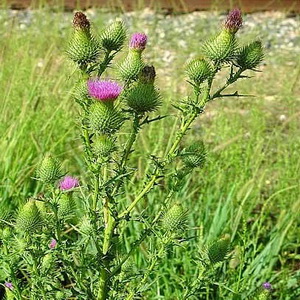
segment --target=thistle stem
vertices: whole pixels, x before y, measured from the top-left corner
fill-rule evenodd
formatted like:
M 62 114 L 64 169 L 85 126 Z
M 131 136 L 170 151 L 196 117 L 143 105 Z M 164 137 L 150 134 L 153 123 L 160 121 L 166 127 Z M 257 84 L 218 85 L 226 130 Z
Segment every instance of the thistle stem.
M 123 152 L 122 158 L 119 167 L 119 171 L 120 175 L 124 170 L 124 166 L 125 167 L 127 161 L 132 149 L 132 147 L 137 137 L 140 127 L 140 118 L 142 117 L 137 114 L 135 114 L 134 117 L 131 134 L 128 140 L 125 148 Z M 121 185 L 121 181 L 119 181 L 116 185 L 112 193 L 112 195 L 116 194 L 118 191 Z
M 194 112 L 187 121 L 182 128 L 176 138 L 172 146 L 168 152 L 165 159 L 163 163 L 163 166 L 171 162 L 175 158 L 175 154 L 177 150 L 177 148 L 181 140 L 185 134 L 189 127 L 195 119 L 198 116 L 199 112 Z M 129 214 L 134 208 L 136 205 L 144 196 L 146 194 L 151 190 L 154 185 L 156 181 L 160 176 L 161 175 L 159 169 L 156 169 L 156 170 L 150 179 L 148 183 L 129 206 L 123 212 L 119 214 L 118 218 L 122 218 Z
M 157 264 L 158 261 L 162 256 L 165 250 L 166 246 L 169 242 L 169 239 L 165 240 L 167 241 L 162 242 L 161 246 L 159 250 L 153 258 L 147 270 L 143 276 L 141 280 L 134 291 L 131 291 L 129 295 L 126 298 L 126 300 L 132 300 L 134 296 L 139 290 L 146 282 L 149 276 Z
M 212 100 L 216 98 L 221 97 L 221 92 L 227 88 L 228 86 L 237 81 L 240 77 L 240 76 L 244 71 L 244 69 L 240 68 L 235 74 L 229 77 L 227 81 L 224 85 L 224 86 L 219 89 L 214 93 L 210 99 L 211 100 Z

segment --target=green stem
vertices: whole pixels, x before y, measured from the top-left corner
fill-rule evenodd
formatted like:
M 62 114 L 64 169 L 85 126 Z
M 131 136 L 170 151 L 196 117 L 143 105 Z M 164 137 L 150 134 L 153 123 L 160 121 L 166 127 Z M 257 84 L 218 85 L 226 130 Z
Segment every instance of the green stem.
M 94 186 L 93 199 L 92 210 L 95 212 L 97 208 L 98 199 L 99 193 L 99 174 L 94 174 Z
M 108 218 L 106 226 L 104 233 L 103 250 L 102 248 L 103 256 L 103 265 L 100 274 L 99 286 L 97 300 L 103 300 L 107 299 L 108 293 L 108 285 L 110 276 L 109 265 L 111 259 L 109 253 L 111 245 L 111 241 L 116 223 L 113 217 L 110 213 L 107 214 Z
M 135 297 L 134 296 L 139 290 L 146 282 L 149 276 L 157 264 L 158 261 L 162 256 L 165 250 L 166 246 L 169 242 L 170 241 L 168 238 L 167 240 L 163 242 L 159 250 L 155 256 L 153 257 L 150 265 L 147 269 L 142 279 L 134 290 L 130 292 L 130 293 L 126 298 L 126 300 L 131 300 Z
M 228 79 L 224 86 L 219 89 L 214 93 L 210 99 L 211 100 L 212 100 L 218 97 L 221 97 L 221 92 L 227 88 L 228 86 L 237 81 L 240 77 L 240 76 L 244 71 L 244 69 L 239 69 L 235 74 Z
M 132 147 L 137 137 L 140 127 L 140 122 L 141 116 L 135 114 L 134 117 L 131 134 L 126 144 L 126 146 L 123 152 L 122 158 L 119 167 L 119 173 L 122 174 L 126 165 L 127 161 L 132 149 Z M 116 185 L 114 189 L 113 190 L 112 195 L 115 195 L 118 191 L 122 183 L 121 179 Z
M 111 51 L 106 51 L 105 54 L 105 56 L 102 62 L 99 66 L 98 72 L 97 74 L 99 78 L 100 78 L 100 77 L 106 69 L 110 63 L 114 56 L 115 55 L 110 55 L 111 53 Z

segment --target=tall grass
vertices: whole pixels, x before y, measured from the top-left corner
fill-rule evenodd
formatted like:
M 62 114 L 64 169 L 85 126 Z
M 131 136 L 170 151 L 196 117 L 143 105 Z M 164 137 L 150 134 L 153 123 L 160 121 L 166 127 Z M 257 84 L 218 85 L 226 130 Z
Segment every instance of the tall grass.
M 224 99 L 209 105 L 206 112 L 189 135 L 192 140 L 203 139 L 207 146 L 209 155 L 205 168 L 189 175 L 183 187 L 176 197 L 189 211 L 189 236 L 192 241 L 191 246 L 176 249 L 168 263 L 159 266 L 150 284 L 147 299 L 177 299 L 186 277 L 192 280 L 195 273 L 193 259 L 197 258 L 198 248 L 208 244 L 226 233 L 230 234 L 232 242 L 231 262 L 221 271 L 219 283 L 227 277 L 227 285 L 222 299 L 236 299 L 228 290 L 243 291 L 243 299 L 247 299 L 265 280 L 274 283 L 276 299 L 298 299 L 300 295 L 299 285 L 300 241 L 299 155 L 300 143 L 299 81 L 296 81 L 300 66 L 294 53 L 276 52 L 268 55 L 262 73 L 247 82 L 237 84 L 240 91 L 256 96 L 242 99 Z M 74 67 L 69 63 L 64 55 L 64 48 L 70 29 L 71 14 L 54 13 L 44 10 L 35 13 L 28 24 L 2 12 L 0 32 L 2 37 L 2 45 L 0 49 L 0 93 L 1 97 L 0 134 L 0 208 L 14 210 L 30 196 L 38 194 L 41 188 L 32 178 L 37 163 L 45 152 L 51 152 L 59 157 L 73 174 L 80 175 L 84 167 L 76 123 L 76 106 L 69 91 L 77 80 L 72 75 Z M 184 75 L 181 67 L 190 53 L 198 53 L 199 39 L 208 36 L 200 20 L 196 36 L 183 36 L 189 46 L 182 50 L 178 43 L 181 39 L 175 29 L 167 35 L 165 43 L 157 44 L 154 37 L 159 33 L 158 19 L 163 16 L 157 16 L 146 27 L 152 38 L 149 45 L 161 51 L 148 51 L 146 58 L 158 65 L 158 83 L 164 96 L 164 104 L 160 113 L 170 115 L 164 121 L 164 126 L 151 125 L 137 141 L 131 165 L 139 165 L 134 181 L 126 187 L 126 198 L 130 202 L 132 191 L 143 184 L 139 170 L 143 170 L 148 167 L 140 154 L 145 153 L 162 154 L 157 146 L 161 141 L 166 143 L 170 135 L 176 135 L 176 128 L 170 128 L 172 113 L 171 102 L 182 97 L 186 88 L 182 83 Z M 164 185 L 162 184 L 139 207 L 140 211 L 156 210 L 161 200 Z M 142 267 L 146 262 L 145 250 L 155 246 L 149 240 L 142 244 L 142 251 L 135 255 L 134 260 Z M 131 26 L 130 31 L 145 30 L 135 16 L 124 18 Z M 101 29 L 102 24 L 114 15 L 97 12 L 96 28 Z M 161 63 L 160 54 L 170 50 L 175 57 L 171 63 Z M 136 236 L 133 224 L 124 243 L 129 244 Z M 207 299 L 215 299 L 212 290 Z

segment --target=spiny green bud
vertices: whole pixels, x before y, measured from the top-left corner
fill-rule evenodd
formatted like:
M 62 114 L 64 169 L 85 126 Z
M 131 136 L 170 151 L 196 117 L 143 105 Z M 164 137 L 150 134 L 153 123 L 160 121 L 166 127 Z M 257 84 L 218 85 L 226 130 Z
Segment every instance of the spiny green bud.
M 113 152 L 116 150 L 115 140 L 112 139 L 105 135 L 101 135 L 94 138 L 92 146 L 93 152 L 98 156 L 103 157 L 107 157 Z
M 70 41 L 68 46 L 67 53 L 71 59 L 75 62 L 79 64 L 86 64 L 95 61 L 98 57 L 100 53 L 99 44 L 95 37 L 91 35 L 90 28 L 90 22 L 82 12 L 76 12 L 74 16 L 73 23 L 74 30 L 72 39 Z
M 153 84 L 149 83 L 143 83 L 137 82 L 126 94 L 125 96 L 128 106 L 138 113 L 150 112 L 155 110 L 160 106 L 161 102 L 161 97 L 158 91 Z
M 219 63 L 226 62 L 232 60 L 234 57 L 236 49 L 236 39 L 234 33 L 233 33 L 226 29 L 223 29 L 216 37 L 206 42 L 203 47 L 203 51 L 204 55 L 213 61 Z
M 217 264 L 215 263 L 221 262 L 225 259 L 229 251 L 230 240 L 229 237 L 225 237 L 213 243 L 208 249 L 208 255 L 209 259 L 212 264 Z
M 39 166 L 36 173 L 37 179 L 42 181 L 46 183 L 51 183 L 60 178 L 61 177 L 61 173 L 60 164 L 57 160 L 50 155 L 49 154 L 44 157 Z
M 206 154 L 204 143 L 200 141 L 192 145 L 191 145 L 184 150 L 181 155 L 183 159 L 184 164 L 189 168 L 194 168 L 203 166 L 205 162 Z
M 116 21 L 110 25 L 105 29 L 101 35 L 101 39 L 100 43 L 103 48 L 108 50 L 109 51 L 119 51 L 122 47 L 124 43 L 126 36 L 126 30 L 123 22 L 121 21 Z
M 177 229 L 184 224 L 186 215 L 186 213 L 183 208 L 181 204 L 175 203 L 164 215 L 162 219 L 162 225 L 163 229 L 167 231 L 171 231 Z
M 36 204 L 37 203 L 33 200 L 29 200 L 20 210 L 16 220 L 16 227 L 19 231 L 27 233 L 32 233 L 40 230 L 43 224 L 43 219 L 41 213 L 37 207 Z
M 123 123 L 123 118 L 121 114 L 113 105 L 113 103 L 109 102 L 104 103 L 102 102 L 95 102 L 90 106 L 89 113 L 89 124 L 92 130 L 104 134 L 111 134 L 115 132 L 120 128 Z
M 126 81 L 129 80 L 135 80 L 140 72 L 144 65 L 144 64 L 141 57 L 141 52 L 135 51 L 134 49 L 130 49 L 128 54 L 124 61 L 123 62 L 119 67 L 119 72 L 122 80 Z
M 41 266 L 41 270 L 46 273 L 51 267 L 53 267 L 54 262 L 54 258 L 53 253 L 49 253 L 45 255 L 42 260 Z
M 68 193 L 70 194 L 63 194 L 59 200 L 58 204 L 59 204 L 58 210 L 58 214 L 60 218 L 74 217 L 76 213 L 76 208 L 77 210 L 76 204 L 73 198 L 72 194 Z
M 186 70 L 186 72 L 190 80 L 197 84 L 200 84 L 211 76 L 212 72 L 212 70 L 211 66 L 206 60 L 202 58 L 197 58 L 199 59 L 194 59 L 190 61 L 187 65 Z
M 260 41 L 256 41 L 252 43 L 251 43 L 240 50 L 237 56 L 237 63 L 241 68 L 246 69 L 253 69 L 259 65 L 262 61 L 264 56 L 262 45 Z

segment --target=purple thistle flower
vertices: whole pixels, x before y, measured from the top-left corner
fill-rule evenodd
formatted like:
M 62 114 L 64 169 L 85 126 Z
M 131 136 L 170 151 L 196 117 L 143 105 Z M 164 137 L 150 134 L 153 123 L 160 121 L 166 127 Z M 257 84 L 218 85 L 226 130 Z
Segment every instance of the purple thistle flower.
M 70 176 L 66 176 L 60 181 L 59 186 L 60 190 L 65 191 L 72 189 L 79 186 L 79 182 L 78 179 L 74 178 Z
M 52 239 L 49 245 L 50 250 L 51 249 L 54 249 L 56 247 L 57 243 L 58 242 L 54 239 Z
M 5 287 L 11 290 L 15 289 L 14 288 L 12 283 L 10 282 L 5 282 L 4 285 Z
M 90 96 L 99 100 L 104 101 L 112 101 L 116 99 L 120 94 L 122 90 L 122 88 L 118 83 L 111 81 L 107 81 L 101 80 L 103 81 L 95 80 L 89 80 L 88 83 L 88 91 Z
M 147 35 L 143 33 L 134 33 L 131 37 L 131 38 L 130 42 L 129 47 L 136 50 L 140 50 L 141 51 L 145 49 L 147 42 Z
M 240 10 L 236 8 L 229 12 L 229 13 L 226 20 L 225 19 L 224 27 L 230 31 L 230 32 L 235 33 L 242 27 L 242 21 L 243 23 L 241 11 Z
M 262 287 L 267 290 L 271 290 L 272 289 L 272 285 L 268 282 L 266 282 L 262 284 Z

